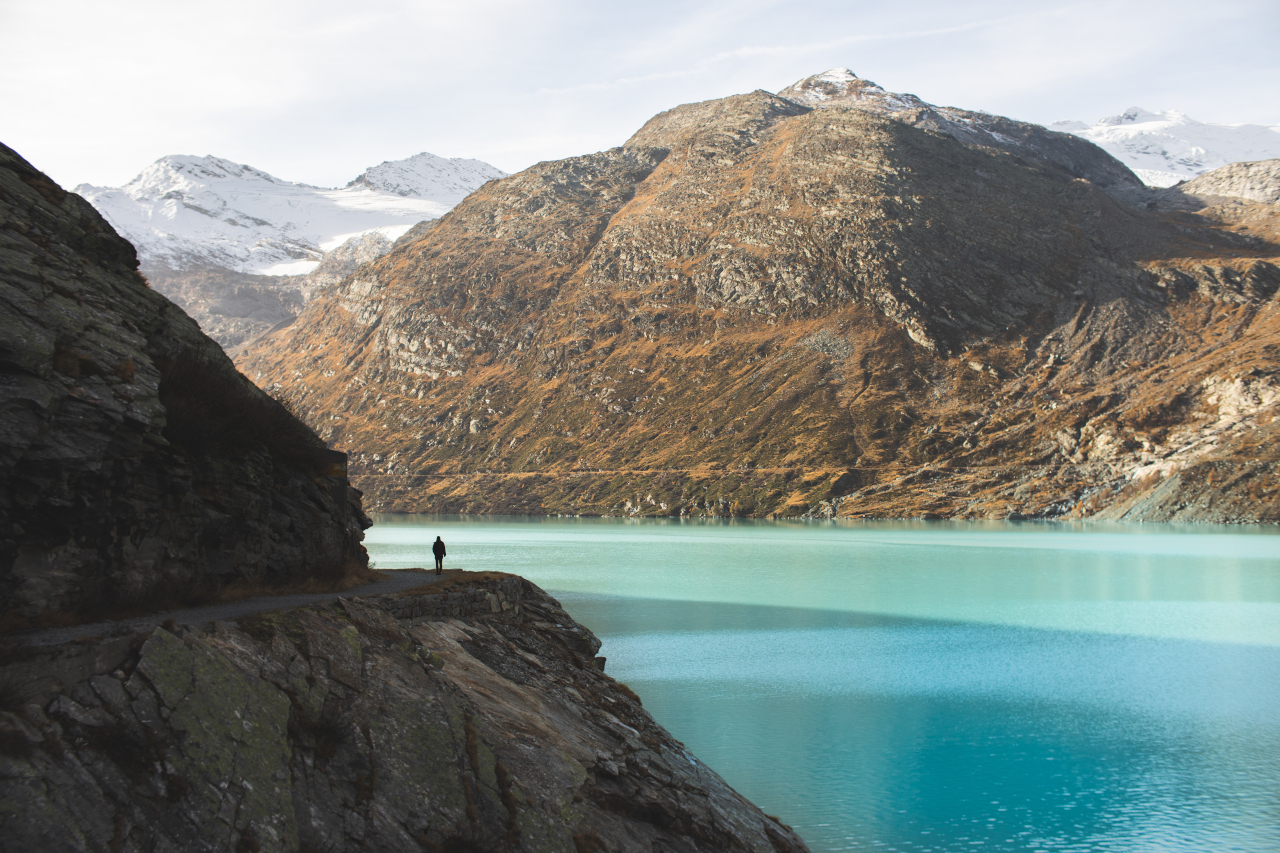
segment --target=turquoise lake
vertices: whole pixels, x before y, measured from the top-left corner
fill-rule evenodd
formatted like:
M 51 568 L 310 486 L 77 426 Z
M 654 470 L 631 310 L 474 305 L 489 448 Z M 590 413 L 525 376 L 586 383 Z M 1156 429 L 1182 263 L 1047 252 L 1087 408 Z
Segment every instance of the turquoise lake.
M 633 687 L 655 718 L 745 796 L 794 827 L 815 851 L 1280 851 L 1280 530 L 1207 526 L 909 522 L 852 523 L 376 516 L 365 543 L 380 569 L 432 565 L 430 542 L 439 534 L 449 546 L 448 568 L 518 572 L 549 591 L 603 640 L 608 673 Z

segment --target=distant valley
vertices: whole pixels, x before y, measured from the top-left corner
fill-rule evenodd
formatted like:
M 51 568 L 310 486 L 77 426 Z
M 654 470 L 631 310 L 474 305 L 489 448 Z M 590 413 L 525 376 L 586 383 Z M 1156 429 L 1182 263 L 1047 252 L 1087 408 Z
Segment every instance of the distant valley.
M 1107 518 L 1203 521 L 1280 521 L 1277 463 L 1280 231 L 1271 164 L 1227 168 L 1173 189 L 1148 188 L 1125 164 L 1080 137 L 982 113 L 931 105 L 836 69 L 785 88 L 678 107 L 654 117 L 620 148 L 533 167 L 480 188 L 443 217 L 312 298 L 294 323 L 257 339 L 238 355 L 240 369 L 293 407 L 325 438 L 350 452 L 352 477 L 373 507 L 386 510 L 636 515 Z

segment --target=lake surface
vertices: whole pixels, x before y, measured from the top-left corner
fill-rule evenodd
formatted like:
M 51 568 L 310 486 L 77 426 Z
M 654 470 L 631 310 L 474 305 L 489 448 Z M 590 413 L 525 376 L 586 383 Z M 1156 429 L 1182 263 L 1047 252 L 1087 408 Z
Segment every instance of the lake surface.
M 519 572 L 552 593 L 603 640 L 609 673 L 634 688 L 654 717 L 744 795 L 794 827 L 814 850 L 955 851 L 1280 851 L 1280 531 L 1268 528 L 917 522 L 851 523 L 378 516 L 365 541 L 379 568 L 431 566 L 430 542 L 440 534 L 449 546 L 448 568 Z

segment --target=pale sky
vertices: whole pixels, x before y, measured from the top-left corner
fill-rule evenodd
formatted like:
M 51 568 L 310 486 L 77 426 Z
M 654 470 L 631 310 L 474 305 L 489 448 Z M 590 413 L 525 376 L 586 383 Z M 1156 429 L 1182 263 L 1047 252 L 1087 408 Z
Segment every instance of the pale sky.
M 225 0 L 216 4 L 166 0 L 0 0 L 0 139 L 67 188 L 82 182 L 118 187 L 164 154 L 218 155 L 294 181 L 338 187 L 376 163 L 425 151 L 448 157 L 474 157 L 515 172 L 536 162 L 593 152 L 620 144 L 654 114 L 680 104 L 762 89 L 774 92 L 810 74 L 841 66 L 892 91 L 913 93 L 932 103 L 982 110 L 1042 123 L 1063 119 L 1093 121 L 1131 106 L 1178 111 L 1209 122 L 1280 125 L 1280 4 L 1273 0 L 1139 0 L 1133 2 L 1002 0 L 798 0 L 701 0 L 612 3 L 599 0 Z

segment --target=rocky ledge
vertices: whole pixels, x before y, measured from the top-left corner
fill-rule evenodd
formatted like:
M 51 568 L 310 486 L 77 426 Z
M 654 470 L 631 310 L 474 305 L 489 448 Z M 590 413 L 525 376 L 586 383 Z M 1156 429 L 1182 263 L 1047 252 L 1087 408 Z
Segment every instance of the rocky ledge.
M 651 719 L 633 692 L 604 673 L 597 638 L 570 618 L 553 598 L 525 580 L 508 576 L 372 599 L 262 614 L 233 623 L 165 628 L 50 648 L 11 649 L 0 673 L 0 835 L 9 851 L 525 851 L 804 851 L 796 833 L 745 800 Z M 462 615 L 423 619 L 422 608 Z

